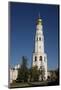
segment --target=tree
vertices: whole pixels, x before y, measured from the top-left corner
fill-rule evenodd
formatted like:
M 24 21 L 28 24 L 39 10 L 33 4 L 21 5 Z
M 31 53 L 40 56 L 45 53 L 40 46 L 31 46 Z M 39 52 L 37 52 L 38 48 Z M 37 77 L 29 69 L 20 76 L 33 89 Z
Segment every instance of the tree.
M 37 66 L 33 66 L 35 67 L 32 67 L 31 72 L 31 81 L 39 81 L 40 69 L 39 71 Z
M 27 64 L 28 66 L 27 62 L 27 58 L 23 56 L 22 58 L 22 62 L 21 66 L 18 70 L 18 76 L 17 81 L 20 82 L 27 82 L 28 80 L 28 69 Z
M 45 78 L 45 71 L 44 67 L 41 67 L 40 72 L 42 82 Z

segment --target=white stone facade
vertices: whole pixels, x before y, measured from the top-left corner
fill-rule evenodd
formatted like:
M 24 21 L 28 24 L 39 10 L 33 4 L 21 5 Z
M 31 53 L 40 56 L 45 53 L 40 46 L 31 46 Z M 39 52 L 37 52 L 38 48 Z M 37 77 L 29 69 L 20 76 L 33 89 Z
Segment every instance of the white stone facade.
M 39 17 L 36 24 L 36 29 L 35 42 L 35 49 L 33 53 L 33 59 L 32 66 L 37 66 L 39 70 L 40 68 L 41 70 L 41 66 L 42 68 L 43 66 L 45 73 L 44 77 L 46 81 L 47 77 L 47 55 L 44 50 L 44 41 L 43 28 L 42 21 Z
M 18 70 L 14 69 L 16 70 L 10 69 L 10 83 L 12 83 L 14 79 L 15 80 L 16 80 L 18 75 Z
M 12 67 L 9 72 L 10 72 L 10 83 L 12 83 L 14 79 L 15 80 L 16 80 L 18 76 L 18 70 L 20 67 L 19 63 L 18 65 L 15 66 L 14 69 Z

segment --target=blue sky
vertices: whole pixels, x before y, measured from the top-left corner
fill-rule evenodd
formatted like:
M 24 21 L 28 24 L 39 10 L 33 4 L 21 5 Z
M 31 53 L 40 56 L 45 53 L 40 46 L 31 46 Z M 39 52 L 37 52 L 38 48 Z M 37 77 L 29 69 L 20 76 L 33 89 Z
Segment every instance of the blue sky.
M 34 47 L 34 38 L 36 30 L 36 21 L 38 17 L 39 12 L 40 14 L 41 19 L 42 17 L 43 24 L 43 28 L 45 43 L 45 52 L 47 53 L 48 61 L 48 67 L 49 69 L 53 69 L 57 68 L 58 62 L 58 5 L 51 5 L 35 4 L 31 4 L 19 3 L 11 2 L 10 5 L 10 17 L 9 15 L 10 19 L 10 65 L 13 66 L 19 63 L 21 63 L 21 60 L 22 56 L 27 56 L 28 59 L 29 67 L 31 66 L 32 58 L 32 54 Z

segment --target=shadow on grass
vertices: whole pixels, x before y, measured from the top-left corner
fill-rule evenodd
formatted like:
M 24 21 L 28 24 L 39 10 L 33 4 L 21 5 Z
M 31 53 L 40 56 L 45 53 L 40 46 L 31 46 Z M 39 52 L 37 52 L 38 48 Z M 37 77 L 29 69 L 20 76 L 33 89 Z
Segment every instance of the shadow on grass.
M 59 82 L 57 81 L 42 81 L 40 82 L 26 82 L 14 83 L 10 84 L 9 88 L 21 88 L 30 87 L 34 87 L 47 86 L 54 86 L 59 85 Z

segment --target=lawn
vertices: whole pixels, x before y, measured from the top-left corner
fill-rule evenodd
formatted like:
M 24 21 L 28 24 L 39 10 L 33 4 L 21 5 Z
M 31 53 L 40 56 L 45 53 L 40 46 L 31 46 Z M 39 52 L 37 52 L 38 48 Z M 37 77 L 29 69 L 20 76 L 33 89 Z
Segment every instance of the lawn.
M 12 83 L 11 85 L 10 83 L 10 88 L 17 88 L 22 87 L 26 87 L 31 86 L 27 83 Z
M 49 86 L 60 85 L 58 84 L 54 81 L 42 81 L 40 82 L 27 82 L 15 83 L 17 82 L 10 84 L 10 88 L 19 88 L 30 87 L 43 86 Z

